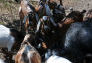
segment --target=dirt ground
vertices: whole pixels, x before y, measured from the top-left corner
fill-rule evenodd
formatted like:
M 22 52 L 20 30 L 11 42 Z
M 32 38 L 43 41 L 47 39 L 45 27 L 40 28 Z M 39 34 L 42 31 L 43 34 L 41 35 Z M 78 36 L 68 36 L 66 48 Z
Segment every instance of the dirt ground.
M 86 9 L 87 10 L 92 9 L 92 0 L 63 0 L 63 3 L 66 9 L 70 8 L 68 7 L 73 7 L 73 9 L 77 10 L 81 10 Z
M 14 29 L 17 25 L 18 26 L 18 21 L 17 23 L 15 22 L 20 20 L 19 19 L 18 11 L 19 7 L 19 3 L 18 5 L 16 2 L 7 2 L 7 0 L 0 0 L 0 24 L 2 24 L 6 25 L 10 27 L 14 27 Z M 91 9 L 92 9 L 92 0 L 63 0 L 63 4 L 66 10 L 67 10 L 71 7 L 75 10 L 80 10 L 80 11 L 84 9 L 88 10 Z M 3 55 L 4 57 L 4 54 L 0 53 L 0 54 L 0 58 L 3 58 L 4 59 Z M 35 3 L 34 3 L 35 5 L 37 4 Z
M 19 8 L 19 4 L 18 4 L 15 2 L 7 2 L 7 0 L 0 0 L 0 22 L 1 24 L 5 24 L 8 25 L 6 24 L 11 23 L 17 20 L 19 20 L 18 12 Z M 63 0 L 63 4 L 66 10 L 67 10 L 71 7 L 75 10 L 80 10 L 80 11 L 84 9 L 88 10 L 91 9 L 92 4 L 92 0 Z M 11 24 L 9 24 L 13 26 L 15 25 Z M 33 4 L 36 5 L 36 3 Z

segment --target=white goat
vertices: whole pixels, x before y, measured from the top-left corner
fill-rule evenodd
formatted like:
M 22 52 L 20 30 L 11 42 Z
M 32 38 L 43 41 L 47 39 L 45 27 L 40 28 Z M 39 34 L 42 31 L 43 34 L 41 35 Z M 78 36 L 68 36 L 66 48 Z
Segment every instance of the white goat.
M 0 25 L 0 48 L 8 48 L 8 51 L 11 51 L 12 46 L 16 43 L 15 42 L 19 43 L 16 41 L 20 41 L 21 39 L 21 42 L 24 37 L 22 37 L 20 32 L 14 29 L 10 29 L 10 28 L 3 26 L 5 25 Z
M 4 60 L 0 59 L 0 63 L 5 63 Z
M 48 63 L 73 63 L 69 61 L 69 60 L 62 57 L 56 56 L 57 55 L 53 55 L 45 62 Z

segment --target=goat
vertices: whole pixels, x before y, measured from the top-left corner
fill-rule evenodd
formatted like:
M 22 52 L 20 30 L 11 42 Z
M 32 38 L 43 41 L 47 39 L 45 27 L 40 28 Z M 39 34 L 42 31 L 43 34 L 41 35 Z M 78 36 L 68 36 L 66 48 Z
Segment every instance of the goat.
M 59 22 L 66 16 L 64 6 L 63 8 L 62 0 L 58 1 L 61 3 L 57 3 L 57 1 L 52 0 L 48 0 L 48 4 L 50 8 L 52 11 L 54 19 L 56 23 Z
M 0 63 L 5 63 L 4 60 L 0 59 Z
M 15 58 L 15 63 L 41 63 L 41 56 L 40 55 L 34 47 L 28 42 L 27 42 L 29 38 L 29 35 L 26 35 L 24 39 L 22 44 L 21 45 L 20 49 L 16 55 Z
M 36 25 L 38 20 L 39 20 L 38 14 L 37 14 L 35 9 L 34 6 L 32 6 L 29 2 L 29 0 L 21 0 L 20 3 L 19 12 L 19 16 L 21 21 L 20 22 L 20 26 L 21 28 L 19 29 L 24 30 L 22 29 L 26 30 L 26 33 L 28 33 L 28 29 L 30 25 L 31 28 L 29 29 L 34 29 Z M 24 29 L 23 27 L 24 25 Z M 23 25 L 23 26 L 22 27 L 22 25 Z
M 40 3 L 36 8 L 35 6 L 36 11 L 38 14 L 41 19 L 43 16 L 52 16 L 51 10 L 50 9 L 47 3 L 45 2 L 47 1 L 40 1 Z
M 17 46 L 18 47 L 22 41 L 24 37 L 22 33 L 14 29 L 11 29 L 3 25 L 0 25 L 0 47 L 4 48 L 8 48 L 8 51 L 11 51 L 12 48 L 17 48 L 14 46 Z
M 73 63 L 65 58 L 59 56 L 53 55 L 50 57 L 49 58 L 45 63 Z

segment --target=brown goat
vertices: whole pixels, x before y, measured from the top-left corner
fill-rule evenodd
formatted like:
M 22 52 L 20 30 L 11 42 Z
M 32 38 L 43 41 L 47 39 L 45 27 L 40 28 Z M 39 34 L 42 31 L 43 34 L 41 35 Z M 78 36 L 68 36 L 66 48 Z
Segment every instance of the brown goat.
M 15 63 L 41 63 L 41 56 L 40 55 L 34 47 L 28 42 L 27 43 L 27 39 L 29 39 L 29 35 L 26 35 L 22 44 L 21 45 L 20 49 L 16 55 L 15 58 Z
M 63 20 L 64 21 L 62 21 L 58 23 L 60 28 L 61 27 L 64 25 L 68 25 L 75 22 L 82 22 L 83 21 L 84 13 L 87 11 L 85 10 L 81 11 L 83 12 L 77 11 L 73 11 L 66 16 Z
M 39 18 L 38 18 L 38 15 L 36 14 L 35 9 L 29 2 L 29 0 L 21 0 L 21 3 L 20 3 L 20 8 L 19 8 L 19 16 L 21 21 L 20 24 L 21 30 L 23 30 L 23 31 L 26 30 L 27 33 L 28 33 L 28 29 L 30 25 L 31 29 L 34 29 L 36 25 Z M 25 26 L 23 27 L 23 26 Z M 23 29 L 25 29 L 23 30 Z M 23 24 L 24 24 L 24 25 Z M 23 26 L 22 25 L 23 25 Z

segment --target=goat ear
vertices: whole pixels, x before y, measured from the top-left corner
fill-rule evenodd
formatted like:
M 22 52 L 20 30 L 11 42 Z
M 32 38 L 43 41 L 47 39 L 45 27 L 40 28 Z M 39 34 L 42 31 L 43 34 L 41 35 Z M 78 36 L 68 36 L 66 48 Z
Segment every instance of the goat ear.
M 81 14 L 84 14 L 86 11 L 87 10 L 83 10 L 82 9 Z

